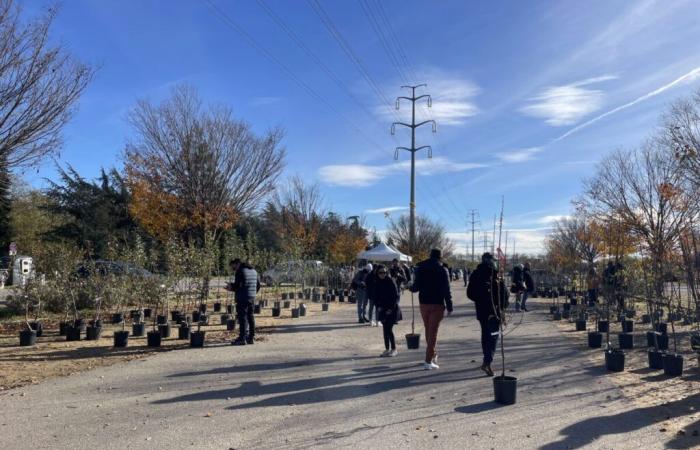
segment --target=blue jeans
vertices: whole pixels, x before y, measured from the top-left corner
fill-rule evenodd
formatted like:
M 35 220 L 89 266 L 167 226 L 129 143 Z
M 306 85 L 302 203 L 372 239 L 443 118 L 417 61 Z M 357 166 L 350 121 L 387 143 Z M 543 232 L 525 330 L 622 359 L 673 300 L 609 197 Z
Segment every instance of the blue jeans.
M 374 300 L 370 299 L 368 301 L 369 310 L 368 315 L 368 319 L 371 321 L 375 316 L 375 319 L 378 319 L 377 312 L 377 308 L 375 303 Z
M 358 289 L 356 292 L 356 300 L 357 306 L 358 320 L 363 319 L 366 314 L 367 298 L 366 291 Z
M 490 365 L 493 360 L 493 356 L 495 352 L 498 338 L 498 335 L 492 335 L 492 333 L 499 331 L 499 322 L 494 316 L 486 320 L 479 320 L 481 327 L 481 340 L 483 355 L 483 365 Z
M 521 305 L 521 309 L 523 309 L 525 308 L 526 300 L 528 299 L 529 293 L 528 291 L 524 291 L 522 294 Z

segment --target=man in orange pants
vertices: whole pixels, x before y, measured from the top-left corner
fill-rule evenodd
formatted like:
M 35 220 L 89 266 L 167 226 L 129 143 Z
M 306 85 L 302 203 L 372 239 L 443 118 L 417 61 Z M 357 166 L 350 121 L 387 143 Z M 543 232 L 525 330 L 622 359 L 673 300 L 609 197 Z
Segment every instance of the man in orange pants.
M 436 346 L 439 326 L 446 310 L 449 317 L 453 309 L 448 271 L 441 264 L 441 249 L 431 249 L 430 258 L 418 264 L 415 271 L 415 280 L 411 288 L 412 293 L 418 291 L 421 315 L 423 319 L 427 344 L 425 359 L 423 365 L 426 370 L 438 369 Z

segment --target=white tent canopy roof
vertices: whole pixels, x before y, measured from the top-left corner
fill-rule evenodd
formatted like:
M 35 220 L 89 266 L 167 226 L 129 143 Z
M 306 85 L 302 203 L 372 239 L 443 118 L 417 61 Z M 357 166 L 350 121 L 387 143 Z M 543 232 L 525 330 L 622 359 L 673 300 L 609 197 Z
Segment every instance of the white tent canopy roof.
M 409 262 L 413 259 L 411 257 L 403 254 L 396 249 L 384 243 L 381 243 L 370 250 L 364 251 L 358 254 L 358 259 L 363 259 L 371 261 L 376 261 L 387 262 L 396 259 L 403 262 Z

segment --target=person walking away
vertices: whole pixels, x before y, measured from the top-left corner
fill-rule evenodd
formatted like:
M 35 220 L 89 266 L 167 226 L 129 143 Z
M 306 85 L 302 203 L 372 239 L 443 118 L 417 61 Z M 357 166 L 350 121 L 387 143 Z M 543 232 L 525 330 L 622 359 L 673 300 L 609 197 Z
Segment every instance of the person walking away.
M 469 277 L 469 271 L 466 267 L 462 269 L 463 275 L 464 288 L 465 286 L 466 288 L 468 283 Z
M 448 273 L 441 263 L 442 254 L 440 249 L 431 249 L 430 258 L 422 262 L 415 268 L 414 281 L 411 287 L 412 292 L 418 292 L 421 315 L 424 323 L 427 345 L 425 359 L 423 365 L 426 370 L 438 369 L 437 360 L 437 339 L 439 326 L 446 310 L 449 317 L 453 310 L 452 298 Z
M 595 267 L 594 266 L 589 269 L 587 277 L 588 303 L 589 306 L 593 306 L 597 303 L 598 297 L 598 291 L 600 283 L 600 279 L 598 275 Z
M 523 273 L 523 269 L 522 265 L 518 264 L 513 267 L 512 276 L 512 282 L 510 290 L 511 293 L 515 294 L 515 311 L 517 312 L 521 310 L 521 302 L 523 294 L 525 287 Z
M 254 344 L 255 329 L 254 308 L 254 304 L 257 293 L 260 289 L 260 284 L 258 275 L 254 268 L 246 262 L 242 262 L 238 257 L 228 262 L 231 269 L 235 275 L 233 283 L 230 284 L 229 289 L 235 293 L 236 310 L 237 320 L 239 321 L 240 333 L 238 338 L 231 343 L 234 345 L 249 345 Z
M 481 328 L 481 340 L 483 356 L 483 362 L 480 368 L 489 376 L 493 376 L 491 365 L 497 342 L 502 310 L 507 306 L 508 293 L 503 281 L 499 279 L 496 264 L 492 254 L 487 252 L 482 255 L 482 261 L 472 273 L 470 277 L 466 297 L 475 302 L 476 316 Z
M 354 291 L 355 289 L 357 306 L 358 322 L 362 324 L 368 321 L 366 317 L 367 295 L 366 277 L 372 270 L 372 265 L 368 263 L 364 268 L 356 273 L 351 283 L 351 287 Z
M 399 295 L 397 286 L 393 278 L 389 276 L 387 268 L 379 264 L 377 271 L 377 279 L 375 280 L 373 289 L 374 301 L 377 307 L 377 319 L 382 323 L 385 348 L 385 352 L 380 355 L 382 357 L 393 357 L 397 355 L 395 337 L 393 333 L 393 327 L 401 318 L 401 311 L 399 307 Z
M 374 327 L 378 326 L 376 315 L 376 304 L 374 300 L 374 286 L 377 279 L 377 274 L 378 266 L 375 266 L 367 275 L 365 279 L 367 299 L 368 309 L 368 322 L 371 324 L 369 325 Z
M 523 272 L 523 276 L 525 284 L 525 290 L 523 293 L 521 304 L 521 309 L 527 312 L 526 303 L 527 299 L 534 292 L 535 288 L 534 281 L 531 274 L 531 270 L 530 263 L 526 262 L 524 266 Z

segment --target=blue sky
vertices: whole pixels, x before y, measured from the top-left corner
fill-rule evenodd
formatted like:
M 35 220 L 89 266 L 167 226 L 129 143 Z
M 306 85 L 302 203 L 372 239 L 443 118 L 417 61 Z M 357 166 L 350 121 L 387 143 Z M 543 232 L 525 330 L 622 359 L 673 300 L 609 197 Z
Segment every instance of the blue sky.
M 434 103 L 429 115 L 420 107 L 419 118 L 433 118 L 439 123 L 436 136 L 427 128 L 417 131 L 417 144 L 433 146 L 432 161 L 424 151 L 418 154 L 417 211 L 441 222 L 464 252 L 468 210 L 478 209 L 484 230 L 491 230 L 503 194 L 505 198 L 505 226 L 518 251 L 537 252 L 553 218 L 568 214 L 572 200 L 599 159 L 612 149 L 636 146 L 658 126 L 661 113 L 670 102 L 700 87 L 700 8 L 696 1 L 441 1 L 319 0 L 238 0 L 121 1 L 73 0 L 63 3 L 51 37 L 66 46 L 80 60 L 100 66 L 96 78 L 82 98 L 79 111 L 66 130 L 60 162 L 69 163 L 87 177 L 96 176 L 100 167 L 120 166 L 119 155 L 133 133 L 124 117 L 138 99 L 162 100 L 177 82 L 195 85 L 206 101 L 225 103 L 260 131 L 279 125 L 288 131 L 284 142 L 288 152 L 286 173 L 320 184 L 328 205 L 340 213 L 366 215 L 368 226 L 380 232 L 387 228 L 386 211 L 394 218 L 407 210 L 409 189 L 408 154 L 404 152 L 394 161 L 394 147 L 410 145 L 410 134 L 401 128 L 389 135 L 391 121 L 407 119 L 408 105 L 393 111 L 394 97 L 407 94 L 399 85 L 426 82 Z M 42 177 L 55 177 L 51 163 L 24 175 L 31 184 L 42 186 Z M 47 2 L 24 2 L 26 16 L 38 14 Z M 478 254 L 484 239 L 477 234 Z M 238 29 L 254 40 L 252 44 Z

